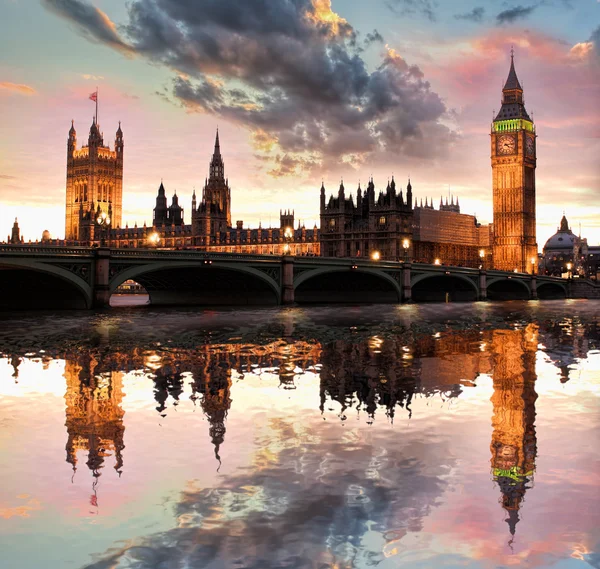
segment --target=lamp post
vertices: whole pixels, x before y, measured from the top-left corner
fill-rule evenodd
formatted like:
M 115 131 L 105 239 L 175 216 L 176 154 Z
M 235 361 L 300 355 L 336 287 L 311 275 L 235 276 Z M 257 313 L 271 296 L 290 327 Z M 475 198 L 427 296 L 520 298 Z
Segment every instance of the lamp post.
M 535 258 L 531 258 L 531 274 L 533 275 L 537 273 L 535 265 L 536 261 L 536 259 Z
M 159 233 L 155 231 L 149 235 L 147 240 L 148 240 L 149 245 L 153 247 L 157 247 L 160 242 L 160 237 Z
M 293 240 L 293 230 L 290 226 L 284 228 L 284 239 L 285 243 L 283 249 L 284 255 L 289 255 L 291 251 L 291 247 L 290 244 Z
M 441 265 L 441 262 L 439 258 L 436 258 L 434 261 L 434 265 Z
M 409 254 L 410 243 L 409 239 L 405 238 L 402 243 L 402 244 L 404 251 L 404 262 L 406 263 L 409 261 L 409 257 L 408 252 Z
M 373 251 L 371 255 L 371 259 L 374 261 L 379 261 L 381 257 L 381 256 L 380 252 L 376 250 L 377 251 Z
M 105 233 L 110 224 L 111 220 L 106 212 L 102 211 L 99 214 L 96 220 L 97 226 L 98 224 L 101 240 L 101 244 L 100 242 L 101 247 L 105 247 Z
M 479 256 L 481 260 L 481 269 L 485 270 L 485 251 L 484 249 L 480 249 L 479 252 Z
M 568 262 L 566 265 L 567 271 L 567 279 L 571 279 L 571 277 L 572 263 Z

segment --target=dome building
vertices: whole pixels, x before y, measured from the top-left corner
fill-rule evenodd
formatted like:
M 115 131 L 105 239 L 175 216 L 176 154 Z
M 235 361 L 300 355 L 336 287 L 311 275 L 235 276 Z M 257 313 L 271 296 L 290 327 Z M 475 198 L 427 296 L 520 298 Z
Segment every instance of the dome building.
M 571 272 L 573 275 L 578 274 L 583 275 L 587 274 L 587 266 L 588 248 L 587 239 L 583 238 L 574 234 L 569 226 L 567 218 L 564 214 L 556 233 L 547 240 L 543 248 L 543 262 L 545 274 L 559 276 Z

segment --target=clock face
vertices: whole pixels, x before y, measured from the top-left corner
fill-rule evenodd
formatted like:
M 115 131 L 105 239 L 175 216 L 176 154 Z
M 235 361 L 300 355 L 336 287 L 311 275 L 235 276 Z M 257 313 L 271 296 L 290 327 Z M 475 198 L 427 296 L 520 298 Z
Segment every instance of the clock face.
M 529 135 L 526 138 L 525 147 L 526 145 L 526 152 L 527 156 L 533 157 L 535 154 L 535 141 L 533 136 Z
M 516 150 L 516 138 L 512 135 L 508 134 L 504 134 L 497 138 L 497 154 L 513 154 Z

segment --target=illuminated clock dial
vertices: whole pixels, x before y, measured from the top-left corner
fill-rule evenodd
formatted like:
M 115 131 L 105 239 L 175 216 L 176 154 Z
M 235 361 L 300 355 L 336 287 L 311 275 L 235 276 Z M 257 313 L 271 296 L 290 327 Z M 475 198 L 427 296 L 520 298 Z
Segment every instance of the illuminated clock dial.
M 529 156 L 534 156 L 535 152 L 535 142 L 533 137 L 531 136 L 527 136 L 526 141 L 526 154 Z
M 516 146 L 516 141 L 514 136 L 509 134 L 505 134 L 497 137 L 497 150 L 498 154 L 511 154 L 515 152 Z

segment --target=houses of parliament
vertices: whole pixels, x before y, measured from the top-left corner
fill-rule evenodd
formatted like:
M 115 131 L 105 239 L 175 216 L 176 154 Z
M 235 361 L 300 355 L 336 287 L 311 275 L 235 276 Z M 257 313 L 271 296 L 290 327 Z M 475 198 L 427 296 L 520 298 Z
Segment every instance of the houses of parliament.
M 87 145 L 78 149 L 76 129 L 72 123 L 67 142 L 65 241 L 58 242 L 45 235 L 43 241 L 49 244 L 88 245 L 135 248 L 139 247 L 186 248 L 207 251 L 261 254 L 369 258 L 491 268 L 510 271 L 533 272 L 537 271 L 537 248 L 535 228 L 535 193 L 536 137 L 534 124 L 525 108 L 522 89 L 511 54 L 510 70 L 502 92 L 502 105 L 491 125 L 491 156 L 493 199 L 493 224 L 481 225 L 474 216 L 461 213 L 458 198 L 439 202 L 438 210 L 430 197 L 416 199 L 410 179 L 403 189 L 392 176 L 384 191 L 377 191 L 372 177 L 363 191 L 359 184 L 354 196 L 341 182 L 336 194 L 328 198 L 324 183 L 320 190 L 320 228 L 296 224 L 293 210 L 281 210 L 278 227 L 247 228 L 241 220 L 232 223 L 232 190 L 226 176 L 218 130 L 209 169 L 199 201 L 193 191 L 190 223 L 184 222 L 184 211 L 175 192 L 169 205 L 165 185 L 161 182 L 157 193 L 151 225 L 122 226 L 122 203 L 124 159 L 124 136 L 120 124 L 115 134 L 114 149 L 106 145 L 95 118 L 90 128 Z M 9 242 L 20 242 L 16 221 Z

